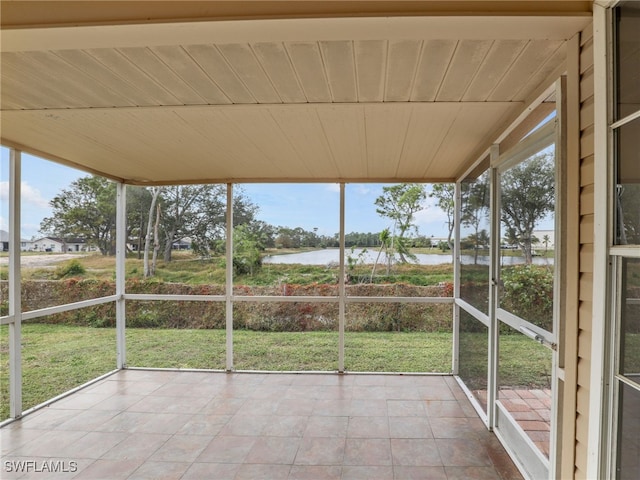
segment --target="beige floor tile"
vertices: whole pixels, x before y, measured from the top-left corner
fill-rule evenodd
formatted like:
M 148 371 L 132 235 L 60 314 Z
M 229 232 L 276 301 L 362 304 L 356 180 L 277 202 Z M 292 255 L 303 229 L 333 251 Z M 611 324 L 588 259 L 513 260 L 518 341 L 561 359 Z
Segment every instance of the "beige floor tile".
M 426 417 L 388 417 L 389 425 L 390 438 L 403 438 L 407 439 L 414 438 L 433 438 L 429 422 Z
M 291 469 L 291 465 L 284 465 L 268 464 L 264 465 L 258 464 L 244 464 L 240 466 L 234 480 L 265 480 L 286 479 L 288 476 Z
M 405 466 L 443 466 L 435 441 L 432 439 L 391 439 L 392 456 L 394 465 Z
M 245 463 L 256 464 L 285 464 L 289 465 L 293 464 L 296 455 L 301 442 L 301 437 L 262 437 L 257 439 L 253 446 L 244 460 Z
M 389 466 L 357 466 L 345 465 L 342 470 L 342 474 L 341 479 L 344 480 L 394 480 L 394 475 L 393 468 Z
M 345 416 L 313 416 L 308 419 L 307 427 L 304 433 L 304 437 L 336 437 L 345 438 L 347 433 L 349 417 Z
M 237 473 L 241 465 L 238 463 L 233 464 L 217 463 L 193 463 L 184 474 L 181 480 L 201 480 L 205 479 L 226 480 L 234 480 Z
M 386 438 L 347 438 L 345 448 L 344 465 L 373 466 L 392 466 L 392 461 L 390 440 Z
M 348 438 L 389 438 L 389 420 L 387 416 L 371 417 L 359 416 L 361 417 L 350 417 L 348 426 L 347 435 Z
M 219 435 L 240 436 L 257 436 L 261 435 L 265 427 L 272 419 L 272 417 L 267 415 L 240 415 L 236 415 L 220 430 Z
M 448 480 L 444 467 L 427 467 L 423 466 L 419 467 L 411 466 L 394 466 L 394 479 L 399 480 Z
M 424 417 L 426 413 L 425 409 L 424 402 L 419 400 L 387 400 L 388 417 L 395 417 L 399 416 L 404 417 Z
M 455 380 L 450 377 L 425 376 L 246 374 L 126 370 L 118 373 L 0 430 L 3 460 L 78 461 L 79 469 L 74 478 L 102 478 L 111 480 L 160 479 L 313 479 L 464 479 L 522 478 L 497 438 L 486 429 Z M 2 471 L 2 478 L 43 478 L 42 473 L 18 474 Z M 523 400 L 519 397 L 508 400 L 513 403 Z
M 331 438 L 309 437 L 304 437 L 301 442 L 295 460 L 295 465 L 342 465 L 344 458 L 345 446 L 345 442 L 344 438 Z
M 111 460 L 145 460 L 152 456 L 170 437 L 171 435 L 161 434 L 133 433 L 104 454 L 101 458 Z
M 307 427 L 309 417 L 305 416 L 297 416 L 293 415 L 289 416 L 279 415 L 274 415 L 261 433 L 266 436 L 287 437 L 302 437 Z
M 339 480 L 341 477 L 342 467 L 338 466 L 312 465 L 293 465 L 289 473 L 288 480 Z
M 488 454 L 480 441 L 472 439 L 461 439 L 435 439 L 443 466 L 449 466 L 472 467 L 479 466 L 491 466 L 492 463 Z
M 159 462 L 147 461 L 134 471 L 132 475 L 126 480 L 178 480 L 182 478 L 184 474 L 191 464 L 189 463 L 164 462 Z
M 245 436 L 219 436 L 214 438 L 198 457 L 196 460 L 197 463 L 205 462 L 216 463 L 242 463 L 257 439 L 257 437 Z
M 139 468 L 143 461 L 139 459 L 125 460 L 119 460 L 99 459 L 80 472 L 74 479 L 83 480 L 100 480 L 124 478 L 128 478 L 135 470 Z
M 190 435 L 199 435 L 214 436 L 218 434 L 224 425 L 228 423 L 232 417 L 231 415 L 217 415 L 197 414 L 191 416 L 187 422 L 177 431 L 177 434 Z
M 164 462 L 193 462 L 208 445 L 209 441 L 208 437 L 199 435 L 174 435 L 165 442 L 150 458 L 151 461 Z

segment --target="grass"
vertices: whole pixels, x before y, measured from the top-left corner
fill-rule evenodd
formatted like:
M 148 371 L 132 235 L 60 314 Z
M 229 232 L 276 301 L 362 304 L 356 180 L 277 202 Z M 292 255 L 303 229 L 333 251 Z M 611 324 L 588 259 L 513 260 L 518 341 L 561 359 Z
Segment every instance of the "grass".
M 24 324 L 22 328 L 23 360 L 23 408 L 27 409 L 114 369 L 116 364 L 115 330 L 61 325 Z M 452 336 L 448 333 L 409 333 L 368 332 L 345 334 L 345 366 L 347 371 L 390 372 L 449 372 L 451 367 L 451 352 Z M 240 330 L 234 332 L 234 366 L 240 370 L 291 370 L 302 371 L 325 370 L 332 371 L 337 370 L 338 332 L 257 332 Z M 128 365 L 149 367 L 225 369 L 225 334 L 224 330 L 152 329 L 126 329 Z M 513 360 L 501 370 L 503 382 L 510 380 L 515 385 L 538 384 L 540 372 L 547 372 L 547 357 L 540 354 L 540 346 L 520 335 L 512 335 L 508 340 Z M 8 327 L 0 327 L 0 420 L 9 416 L 8 394 Z M 466 334 L 466 345 L 486 346 L 486 334 Z
M 32 324 L 23 324 L 22 332 L 23 409 L 27 409 L 88 381 L 115 368 L 116 363 L 115 336 L 115 329 L 94 329 L 86 327 L 67 327 L 56 325 Z M 8 327 L 4 325 L 0 328 L 0 420 L 9 416 L 8 393 L 9 389 L 8 340 Z

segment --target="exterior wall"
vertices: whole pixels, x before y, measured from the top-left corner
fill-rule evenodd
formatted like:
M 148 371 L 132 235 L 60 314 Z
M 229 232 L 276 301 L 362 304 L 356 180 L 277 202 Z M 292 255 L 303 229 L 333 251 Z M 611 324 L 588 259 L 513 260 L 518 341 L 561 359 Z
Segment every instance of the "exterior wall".
M 592 331 L 592 315 L 594 232 L 594 130 L 593 33 L 591 25 L 581 33 L 580 48 L 580 207 L 580 225 L 579 296 L 578 347 L 575 444 L 575 478 L 580 479 L 586 478 L 587 458 L 590 366 Z

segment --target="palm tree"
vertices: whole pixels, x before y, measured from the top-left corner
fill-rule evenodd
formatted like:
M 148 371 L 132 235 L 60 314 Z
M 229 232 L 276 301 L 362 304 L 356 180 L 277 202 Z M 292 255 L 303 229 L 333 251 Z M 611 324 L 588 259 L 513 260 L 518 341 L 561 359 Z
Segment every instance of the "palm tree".
M 380 243 L 380 247 L 375 261 L 373 267 L 370 279 L 370 283 L 373 283 L 373 280 L 377 264 L 383 250 L 385 251 L 385 255 L 389 258 L 389 254 L 388 249 L 389 251 L 390 242 L 392 238 L 389 228 L 385 228 L 384 230 L 380 232 L 379 237 Z M 389 274 L 389 272 L 386 273 Z

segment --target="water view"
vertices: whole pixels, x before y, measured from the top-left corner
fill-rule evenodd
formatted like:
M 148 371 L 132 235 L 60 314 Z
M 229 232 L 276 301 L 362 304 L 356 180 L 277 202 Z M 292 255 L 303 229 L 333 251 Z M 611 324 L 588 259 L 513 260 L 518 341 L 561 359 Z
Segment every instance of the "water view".
M 271 255 L 264 257 L 263 263 L 268 264 L 293 264 L 316 265 L 325 265 L 338 264 L 339 260 L 339 249 L 323 249 L 304 252 L 278 255 Z M 345 255 L 365 264 L 374 264 L 379 253 L 375 250 L 364 249 L 360 248 L 352 251 L 349 249 L 345 251 Z M 435 265 L 448 263 L 452 262 L 452 254 L 435 254 L 416 254 L 418 264 L 423 265 Z M 503 256 L 501 260 L 501 265 L 511 265 L 524 264 L 524 258 L 520 256 Z M 533 257 L 533 264 L 538 265 L 553 265 L 553 259 L 544 257 Z M 490 260 L 488 255 L 478 255 L 476 264 L 488 265 Z M 462 264 L 474 264 L 474 255 L 462 255 L 461 260 Z M 378 260 L 379 265 L 387 262 L 386 256 L 383 252 Z

